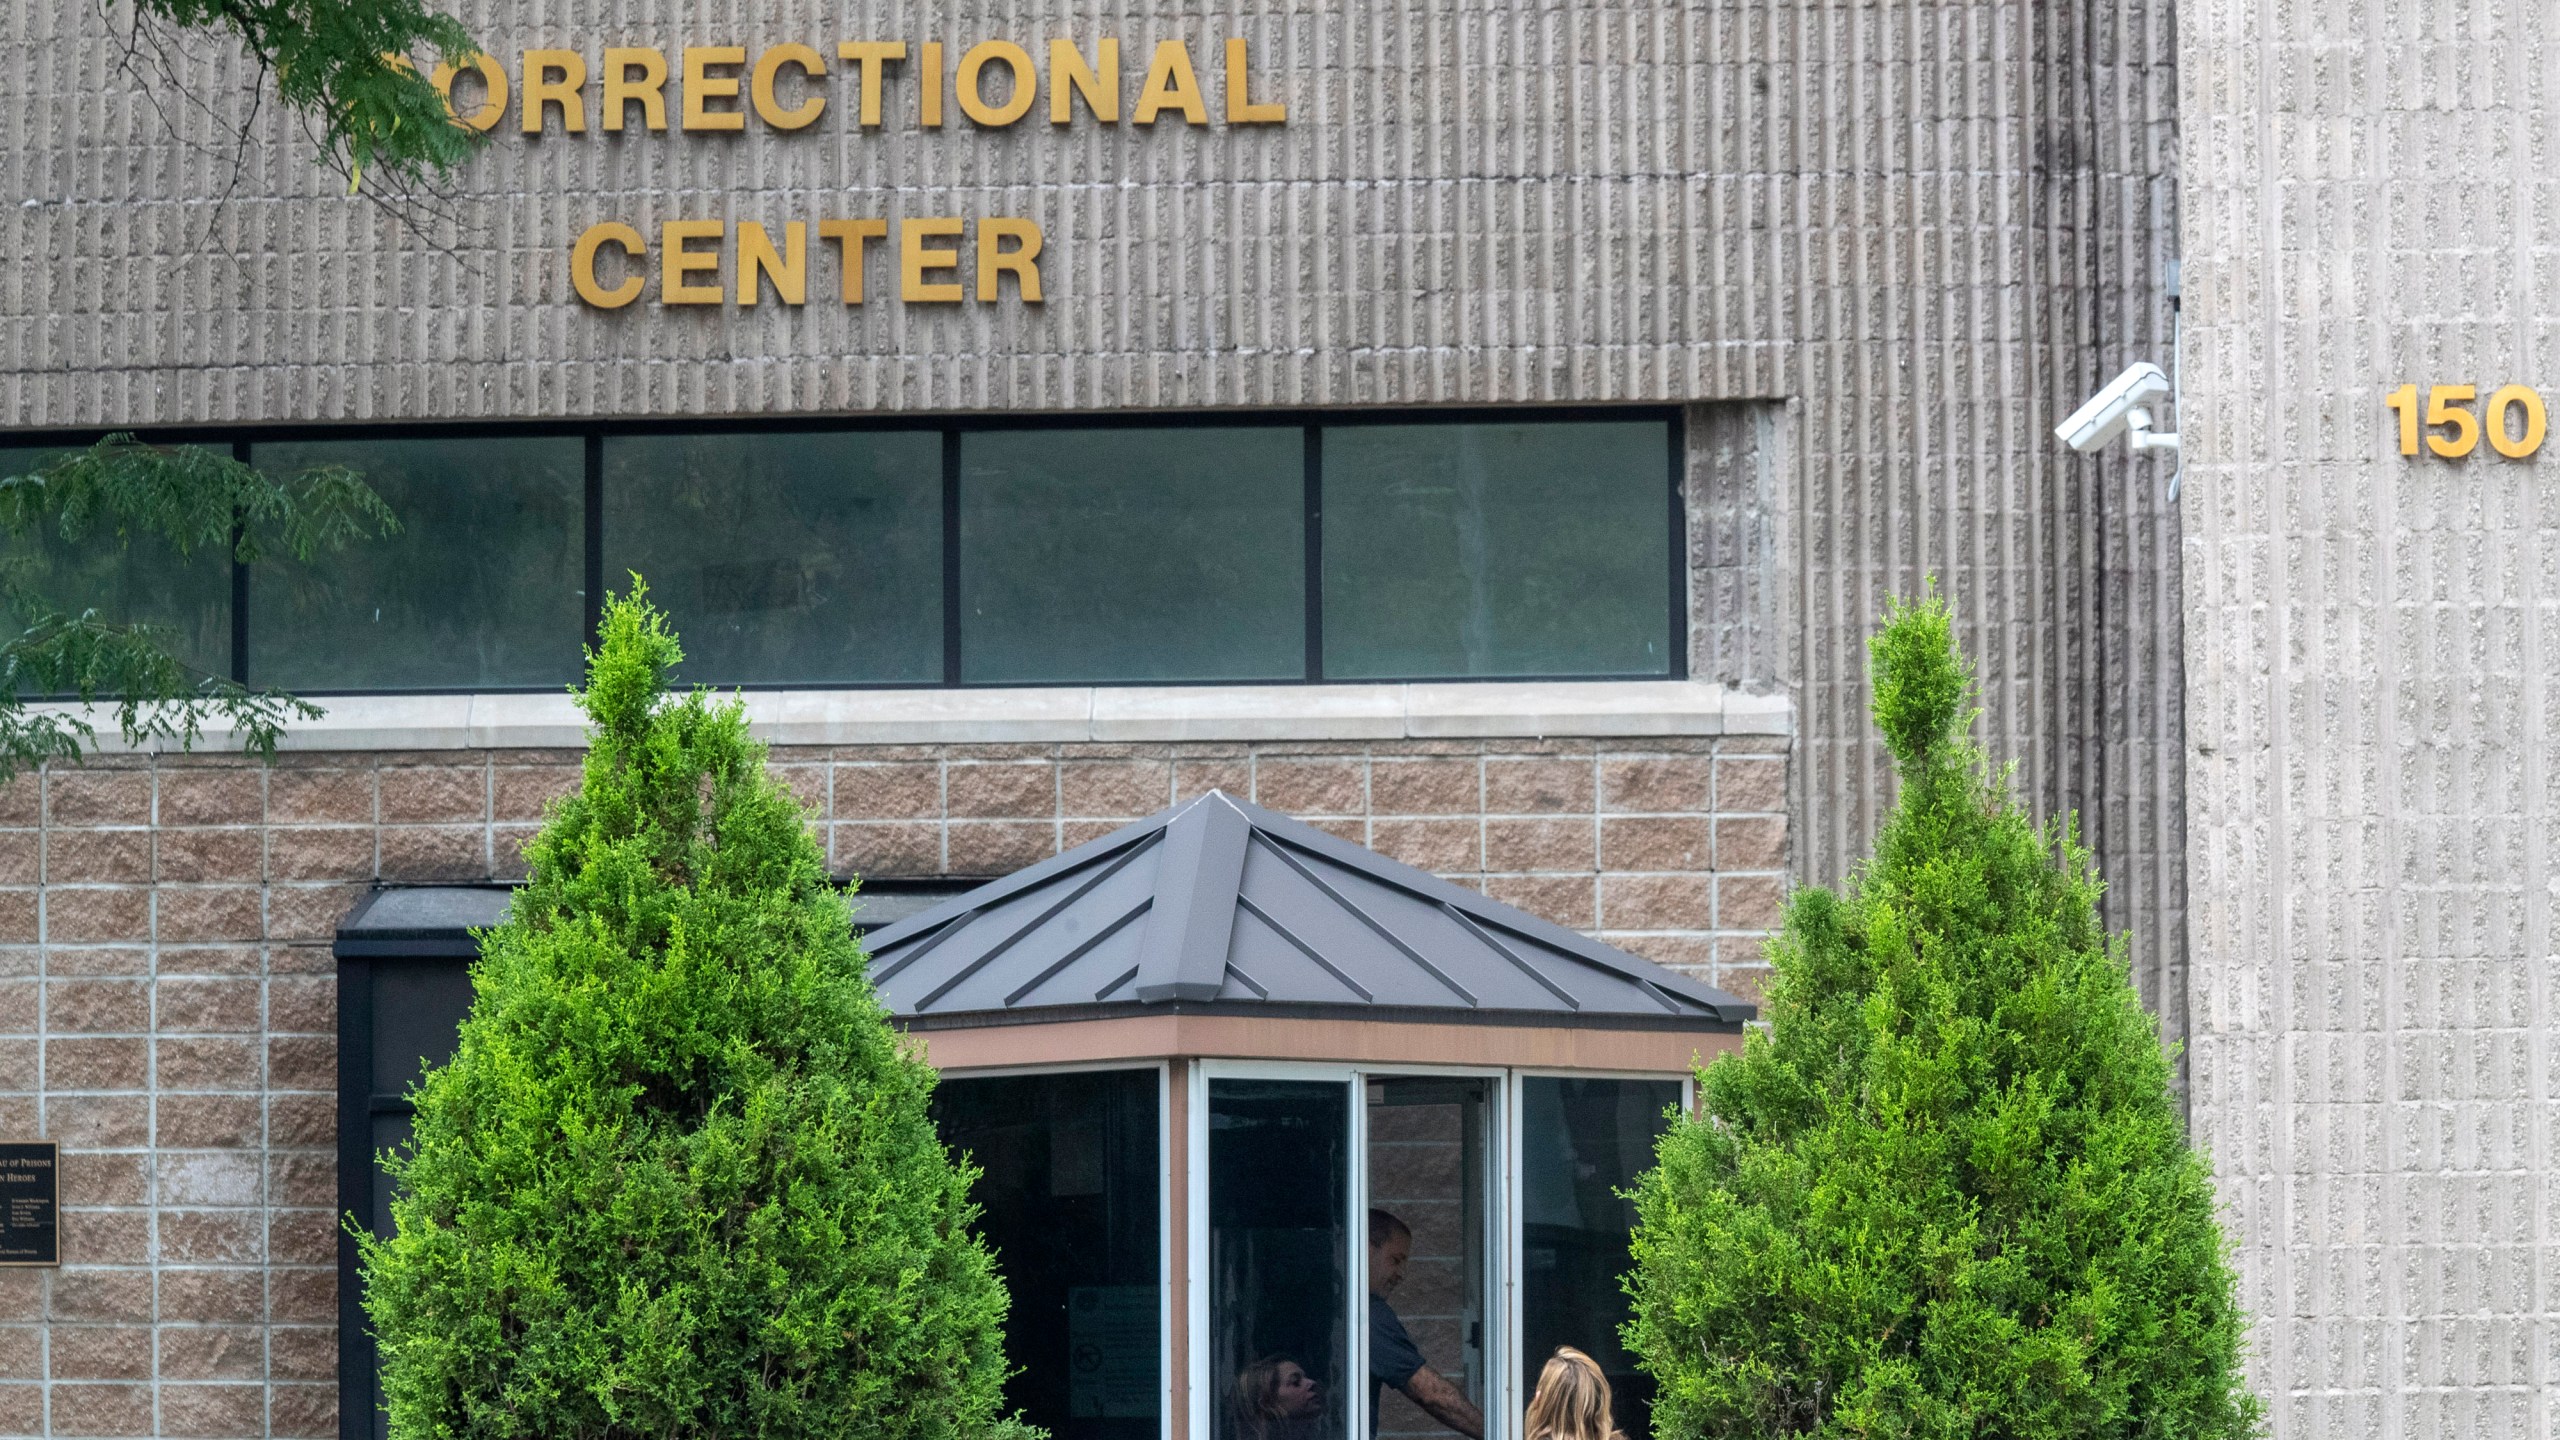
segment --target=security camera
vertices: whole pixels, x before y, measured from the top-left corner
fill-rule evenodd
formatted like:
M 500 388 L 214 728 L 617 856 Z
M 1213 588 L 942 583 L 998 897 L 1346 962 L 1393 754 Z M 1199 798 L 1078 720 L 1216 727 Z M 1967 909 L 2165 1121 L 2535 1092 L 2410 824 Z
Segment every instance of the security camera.
M 2055 434 L 2076 452 L 2090 453 L 2130 430 L 2133 450 L 2177 449 L 2179 437 L 2173 432 L 2153 432 L 2149 406 L 2172 395 L 2172 383 L 2157 365 L 2147 361 L 2133 364 L 2055 429 Z

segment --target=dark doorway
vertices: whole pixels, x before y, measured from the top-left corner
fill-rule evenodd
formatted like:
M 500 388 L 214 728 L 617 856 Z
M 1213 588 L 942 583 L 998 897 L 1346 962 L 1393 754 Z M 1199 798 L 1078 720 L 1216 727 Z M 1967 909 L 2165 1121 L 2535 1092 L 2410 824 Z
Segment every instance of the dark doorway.
M 1005 1332 L 1009 1379 L 1005 1403 L 1058 1440 L 1152 1440 L 1160 1433 L 1163 1385 L 1160 1073 L 1150 1069 L 945 1080 L 936 1089 L 934 1112 L 945 1145 L 982 1170 L 971 1194 L 981 1208 L 978 1227 L 1012 1296 Z

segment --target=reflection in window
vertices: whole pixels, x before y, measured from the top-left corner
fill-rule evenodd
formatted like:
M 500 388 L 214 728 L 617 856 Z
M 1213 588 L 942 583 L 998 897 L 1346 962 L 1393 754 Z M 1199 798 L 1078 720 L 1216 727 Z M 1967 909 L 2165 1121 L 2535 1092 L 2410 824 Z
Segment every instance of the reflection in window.
M 1163 1385 L 1159 1073 L 1142 1070 L 942 1081 L 933 1104 L 944 1143 L 983 1170 L 971 1196 L 983 1208 L 978 1226 L 1012 1297 L 1004 1334 L 1010 1378 L 1004 1403 L 1059 1440 L 1153 1440 L 1160 1432 Z
M 961 495 L 962 667 L 968 682 L 1280 680 L 1301 678 L 1305 663 L 1304 468 L 1302 432 L 1296 428 L 1184 428 L 1002 431 L 963 436 Z
M 307 565 L 277 556 L 252 568 L 250 673 L 253 683 L 299 689 L 390 690 L 556 686 L 576 677 L 585 627 L 582 440 L 572 437 L 289 442 L 254 446 L 252 463 L 275 472 L 335 463 L 353 467 L 384 497 L 400 521 L 400 533 L 320 553 Z
M 200 547 L 183 556 L 171 543 L 147 533 L 120 540 L 111 523 L 91 523 L 78 541 L 64 540 L 57 519 L 49 519 L 40 529 L 5 541 L 10 559 L 27 561 L 26 581 L 37 594 L 72 616 L 93 608 L 103 621 L 160 626 L 174 653 L 188 665 L 209 675 L 231 674 L 230 562 L 224 546 Z M 27 474 L 71 452 L 61 447 L 0 447 L 0 477 Z M 31 617 L 13 613 L 6 618 L 7 634 L 19 634 Z
M 1368 1364 L 1373 1407 L 1371 1433 L 1389 1440 L 1451 1440 L 1453 1423 L 1420 1408 L 1408 1392 L 1415 1366 L 1427 1366 L 1457 1389 L 1480 1413 L 1486 1403 L 1487 1196 L 1489 1184 L 1489 1082 L 1483 1078 L 1399 1077 L 1368 1080 L 1367 1150 L 1370 1346 Z
M 1208 1103 L 1208 1356 L 1213 1440 L 1344 1440 L 1347 1428 L 1347 1269 L 1353 1243 L 1348 1213 L 1349 1085 L 1335 1082 L 1211 1080 Z
M 1325 669 L 1329 679 L 1672 674 L 1668 422 L 1654 421 L 1330 426 L 1322 434 Z
M 230 567 L 211 550 L 178 562 L 154 541 L 41 555 L 67 600 L 169 626 L 191 664 L 228 674 L 233 624 L 244 622 L 251 682 L 330 693 L 550 688 L 575 679 L 590 616 L 588 538 L 610 589 L 640 571 L 686 641 L 685 679 L 720 685 L 1051 684 L 1344 681 L 1676 675 L 1683 645 L 1670 462 L 1676 419 L 1658 410 L 1646 418 L 1264 425 L 1139 423 L 1109 427 L 710 430 L 373 438 L 339 434 L 259 442 L 250 459 L 272 472 L 337 461 L 363 472 L 396 510 L 404 530 L 299 564 L 284 559 L 251 567 L 245 616 L 232 615 Z
M 654 601 L 679 620 L 686 656 L 681 678 L 706 684 L 819 684 L 937 682 L 942 678 L 941 436 L 936 431 L 858 433 L 761 433 L 609 437 L 604 444 L 605 576 L 616 591 L 634 570 L 648 580 Z
M 1531 1396 L 1544 1361 L 1561 1345 L 1577 1346 L 1598 1361 L 1615 1391 L 1618 1428 L 1630 1437 L 1651 1435 L 1650 1408 L 1655 1388 L 1620 1342 L 1620 1328 L 1630 1316 L 1620 1280 L 1631 1265 L 1629 1238 L 1635 1224 L 1634 1206 L 1619 1196 L 1653 1163 L 1655 1146 L 1682 1094 L 1678 1081 L 1522 1078 L 1522 1397 Z

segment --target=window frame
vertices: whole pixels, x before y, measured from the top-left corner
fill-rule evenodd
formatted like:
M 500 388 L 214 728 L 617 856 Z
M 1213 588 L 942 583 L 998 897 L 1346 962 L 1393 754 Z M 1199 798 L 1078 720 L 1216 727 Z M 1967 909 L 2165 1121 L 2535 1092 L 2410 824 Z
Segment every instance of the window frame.
M 1597 683 L 1688 679 L 1690 646 L 1685 412 L 1677 404 L 1384 408 L 1371 410 L 1235 409 L 1169 412 L 741 418 L 718 416 L 580 421 L 424 422 L 155 428 L 141 434 L 148 442 L 224 448 L 245 464 L 254 445 L 277 442 L 575 437 L 583 442 L 582 532 L 587 643 L 593 643 L 606 587 L 604 445 L 607 438 L 645 435 L 909 431 L 941 435 L 942 673 L 939 680 L 847 683 L 763 682 L 719 685 L 745 691 L 1119 688 L 1512 683 Z M 1565 423 L 1656 420 L 1666 427 L 1666 667 L 1660 671 L 1482 676 L 1418 674 L 1329 681 L 1324 661 L 1323 540 L 1323 436 L 1326 429 L 1364 426 Z M 1305 653 L 1301 675 L 1263 680 L 1068 680 L 1033 682 L 963 680 L 961 441 L 969 433 L 1049 429 L 1173 429 L 1238 427 L 1297 428 L 1301 434 Z M 254 636 L 248 566 L 234 561 L 231 577 L 229 678 L 247 684 Z M 315 687 L 297 692 L 312 696 L 558 693 L 555 685 L 377 690 Z M 107 430 L 0 431 L 0 446 L 86 446 Z

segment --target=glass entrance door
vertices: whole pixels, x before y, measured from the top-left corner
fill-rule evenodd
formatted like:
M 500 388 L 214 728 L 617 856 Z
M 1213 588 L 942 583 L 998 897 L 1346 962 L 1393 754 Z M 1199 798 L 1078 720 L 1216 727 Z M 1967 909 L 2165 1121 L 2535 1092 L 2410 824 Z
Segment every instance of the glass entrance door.
M 1364 1138 L 1367 1260 L 1366 1335 L 1371 1434 L 1383 1440 L 1483 1440 L 1491 1382 L 1488 1298 L 1494 1284 L 1490 1198 L 1496 1191 L 1493 1078 L 1481 1076 L 1366 1076 Z
M 1351 1267 L 1357 1247 L 1349 1204 L 1355 1155 L 1351 1080 L 1211 1077 L 1206 1084 L 1205 1330 L 1195 1332 L 1196 1352 L 1205 1359 L 1205 1376 L 1195 1369 L 1194 1434 L 1213 1440 L 1350 1440 L 1352 1415 Z
M 1208 1061 L 1196 1074 L 1192 1188 L 1191 1435 L 1202 1440 L 1482 1440 L 1513 1435 L 1503 1334 L 1510 1308 L 1501 1279 L 1507 1249 L 1502 1072 L 1370 1072 L 1352 1066 Z

